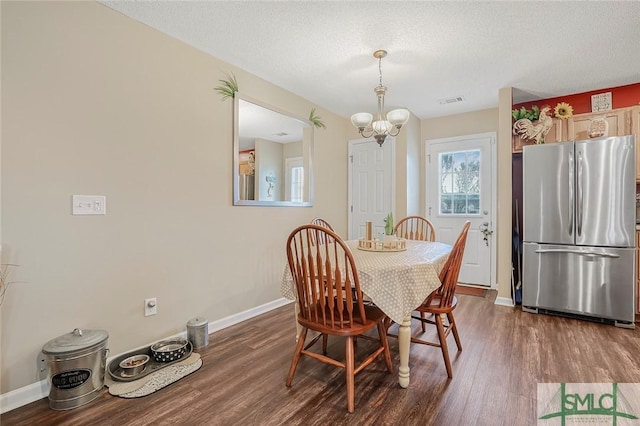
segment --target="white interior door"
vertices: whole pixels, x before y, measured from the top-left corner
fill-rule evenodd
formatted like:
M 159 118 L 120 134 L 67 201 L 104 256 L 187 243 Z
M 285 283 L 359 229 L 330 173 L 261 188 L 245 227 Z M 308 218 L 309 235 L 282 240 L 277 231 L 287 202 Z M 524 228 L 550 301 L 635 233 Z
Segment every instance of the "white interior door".
M 388 136 L 381 148 L 374 139 L 365 139 L 349 141 L 349 234 L 348 239 L 357 239 L 365 236 L 365 221 L 373 221 L 374 235 L 384 231 L 384 218 L 392 211 L 394 204 L 394 157 L 395 139 Z
M 493 227 L 495 216 L 495 199 L 494 195 L 496 186 L 494 169 L 496 133 L 488 133 L 428 141 L 426 150 L 427 180 L 426 213 L 436 228 L 437 240 L 452 244 L 459 234 L 466 219 L 471 221 L 462 265 L 458 282 L 486 286 L 495 286 L 495 253 Z

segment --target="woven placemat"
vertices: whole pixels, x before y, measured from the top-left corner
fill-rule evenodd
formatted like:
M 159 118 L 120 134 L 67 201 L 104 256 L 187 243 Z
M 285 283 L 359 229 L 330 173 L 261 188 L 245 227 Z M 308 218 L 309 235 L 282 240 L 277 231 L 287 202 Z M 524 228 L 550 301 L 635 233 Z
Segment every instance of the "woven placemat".
M 138 380 L 127 382 L 119 382 L 114 380 L 107 374 L 105 377 L 105 384 L 109 389 L 109 394 L 125 398 L 135 398 L 145 396 L 155 392 L 198 370 L 202 365 L 202 361 L 198 353 L 192 353 L 188 358 L 150 374 Z

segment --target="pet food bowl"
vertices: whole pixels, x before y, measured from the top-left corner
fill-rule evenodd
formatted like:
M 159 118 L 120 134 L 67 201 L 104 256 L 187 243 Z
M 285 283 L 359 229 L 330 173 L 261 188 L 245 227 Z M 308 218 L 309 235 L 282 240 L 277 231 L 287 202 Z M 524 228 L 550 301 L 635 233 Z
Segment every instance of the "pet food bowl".
M 130 356 L 119 363 L 119 366 L 122 370 L 122 375 L 126 377 L 131 377 L 139 374 L 144 371 L 145 368 L 150 359 L 149 355 L 143 354 L 138 355 Z
M 158 342 L 154 344 L 150 347 L 153 357 L 156 362 L 169 362 L 177 360 L 183 357 L 187 351 L 188 340 L 184 339 L 171 339 Z

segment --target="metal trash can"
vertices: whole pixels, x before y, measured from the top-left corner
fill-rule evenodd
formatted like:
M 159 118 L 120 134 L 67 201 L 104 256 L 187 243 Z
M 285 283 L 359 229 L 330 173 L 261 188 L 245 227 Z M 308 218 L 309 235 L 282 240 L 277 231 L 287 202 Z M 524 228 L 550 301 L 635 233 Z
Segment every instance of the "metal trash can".
M 48 360 L 50 389 L 49 396 L 50 407 L 55 410 L 65 410 L 75 408 L 90 402 L 99 396 L 104 384 L 105 371 L 106 365 L 108 333 L 103 330 L 82 330 L 76 328 L 71 332 L 51 340 L 43 346 L 42 351 Z
M 188 340 L 192 343 L 193 349 L 198 349 L 207 346 L 209 342 L 208 327 L 208 322 L 206 318 L 197 317 L 188 321 L 187 326 L 187 336 Z

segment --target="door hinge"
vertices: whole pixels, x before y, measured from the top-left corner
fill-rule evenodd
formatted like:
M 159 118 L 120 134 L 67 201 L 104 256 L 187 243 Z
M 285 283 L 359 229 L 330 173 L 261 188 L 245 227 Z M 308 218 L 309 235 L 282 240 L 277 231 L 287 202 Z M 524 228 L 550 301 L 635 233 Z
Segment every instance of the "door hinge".
M 429 154 L 427 155 L 428 159 L 428 162 L 430 165 L 431 161 L 431 154 Z
M 353 207 L 351 204 L 350 209 L 351 214 L 353 211 Z
M 432 211 L 432 207 L 430 207 L 428 208 L 429 212 L 428 215 L 431 216 Z
M 353 163 L 353 155 L 350 155 L 349 158 L 351 163 Z

